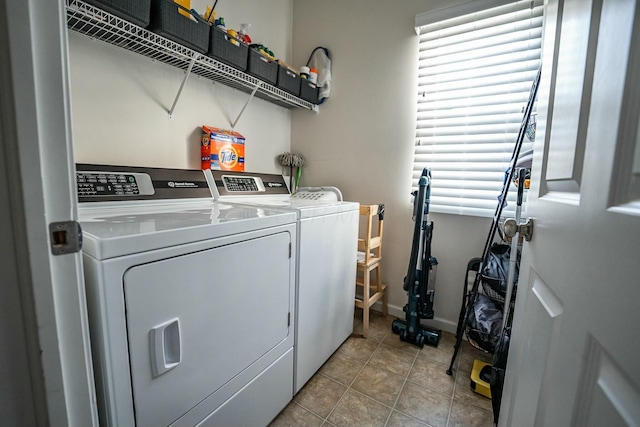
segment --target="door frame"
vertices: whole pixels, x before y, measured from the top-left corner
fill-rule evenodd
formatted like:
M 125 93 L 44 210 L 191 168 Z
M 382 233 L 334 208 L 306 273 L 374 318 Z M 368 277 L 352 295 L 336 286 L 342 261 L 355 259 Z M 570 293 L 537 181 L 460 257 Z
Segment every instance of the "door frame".
M 8 420 L 9 424 L 43 426 L 97 426 L 97 411 L 91 359 L 81 253 L 54 256 L 50 249 L 48 228 L 51 222 L 76 220 L 77 212 L 72 144 L 69 72 L 65 6 L 63 1 L 49 2 L 30 0 L 16 2 L 1 0 L 0 5 L 0 78 L 2 85 L 0 100 L 0 203 L 4 220 L 0 222 L 0 231 L 6 239 L 0 247 L 2 285 L 0 291 L 0 308 L 8 318 L 0 336 L 0 364 L 10 375 L 0 383 L 3 420 Z

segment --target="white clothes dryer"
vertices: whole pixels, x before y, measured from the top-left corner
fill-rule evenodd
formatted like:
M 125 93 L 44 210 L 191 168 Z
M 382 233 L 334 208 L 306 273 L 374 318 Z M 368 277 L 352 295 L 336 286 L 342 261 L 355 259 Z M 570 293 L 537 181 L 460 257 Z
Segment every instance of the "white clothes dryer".
M 219 426 L 263 426 L 268 424 L 293 397 L 293 363 L 295 288 L 296 214 L 279 210 L 214 202 L 202 171 L 91 165 L 76 165 L 80 221 L 84 241 L 83 258 L 100 421 L 102 427 Z
M 297 213 L 297 271 L 295 351 L 294 393 L 298 392 L 336 350 L 353 333 L 359 207 L 358 203 L 342 201 L 340 190 L 333 188 L 317 188 L 291 195 L 282 175 L 245 173 L 221 171 L 204 171 L 216 200 L 266 208 L 274 208 Z

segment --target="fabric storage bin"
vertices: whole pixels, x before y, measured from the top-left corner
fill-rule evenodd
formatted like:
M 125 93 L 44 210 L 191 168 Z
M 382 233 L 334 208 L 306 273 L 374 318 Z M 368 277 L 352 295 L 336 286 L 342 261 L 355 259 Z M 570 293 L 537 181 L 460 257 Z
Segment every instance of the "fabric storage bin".
M 210 32 L 209 49 L 207 55 L 243 71 L 247 70 L 248 52 L 248 46 L 219 28 L 213 27 Z
M 151 6 L 151 20 L 149 29 L 158 34 L 185 46 L 201 53 L 206 53 L 209 46 L 209 41 L 210 25 L 200 17 L 192 14 L 196 18 L 196 22 L 180 14 L 178 10 L 181 9 L 189 13 L 192 13 L 187 9 L 170 0 L 152 0 Z
M 141 27 L 146 28 L 150 22 L 150 0 L 84 0 L 89 4 L 93 5 L 123 19 L 124 19 Z
M 314 104 L 318 104 L 319 89 L 316 84 L 313 83 L 306 79 L 301 79 L 300 86 L 300 98 L 301 98 Z
M 299 96 L 301 84 L 300 83 L 301 79 L 298 74 L 285 66 L 279 65 L 277 85 L 276 86 L 296 96 Z
M 261 79 L 268 83 L 275 85 L 278 78 L 278 65 L 276 61 L 268 58 L 257 51 L 257 50 L 250 47 L 248 57 L 248 67 L 247 72 L 252 75 Z

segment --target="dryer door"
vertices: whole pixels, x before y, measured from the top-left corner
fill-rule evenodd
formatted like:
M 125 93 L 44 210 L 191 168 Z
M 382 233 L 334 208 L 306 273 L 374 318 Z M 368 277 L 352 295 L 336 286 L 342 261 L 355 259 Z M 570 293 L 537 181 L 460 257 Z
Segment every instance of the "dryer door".
M 289 256 L 290 233 L 283 232 L 133 267 L 124 274 L 124 285 L 127 323 L 136 423 L 138 427 L 152 427 L 167 426 L 201 402 L 211 411 L 239 389 L 233 384 L 252 378 L 284 353 L 283 344 L 292 345 L 289 315 L 293 285 L 291 276 L 292 260 Z

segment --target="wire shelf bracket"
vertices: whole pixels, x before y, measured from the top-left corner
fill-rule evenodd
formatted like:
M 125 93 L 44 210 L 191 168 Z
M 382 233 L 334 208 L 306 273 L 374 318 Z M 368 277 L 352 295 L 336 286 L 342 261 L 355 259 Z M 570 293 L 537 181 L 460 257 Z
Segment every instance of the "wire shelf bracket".
M 195 63 L 197 58 L 197 54 L 194 54 L 193 58 L 184 76 L 175 98 L 171 108 L 169 111 L 169 119 L 172 119 L 174 111 L 183 89 Z
M 238 115 L 236 119 L 232 124 L 231 122 L 231 129 L 235 131 L 235 127 L 243 114 L 246 108 L 252 100 L 254 96 L 260 87 L 262 83 L 258 83 L 253 90 Z

